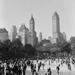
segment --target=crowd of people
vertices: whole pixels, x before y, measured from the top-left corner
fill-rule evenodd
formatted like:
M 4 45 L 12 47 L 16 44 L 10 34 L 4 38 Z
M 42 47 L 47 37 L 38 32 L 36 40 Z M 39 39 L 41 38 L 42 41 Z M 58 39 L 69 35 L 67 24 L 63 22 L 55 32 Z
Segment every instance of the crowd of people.
M 53 63 L 55 60 L 57 62 L 55 58 L 50 59 L 46 59 L 46 60 L 45 62 L 42 62 L 42 59 L 40 62 L 39 59 L 37 59 L 35 60 L 37 63 L 35 65 L 34 60 L 29 59 L 23 58 L 20 59 L 16 59 L 12 60 L 13 59 L 7 60 L 3 60 L 5 61 L 0 60 L 0 75 L 28 75 L 26 73 L 28 65 L 30 67 L 31 75 L 39 75 L 39 70 L 40 72 L 42 66 L 42 70 L 47 70 L 45 71 L 47 72 L 43 75 L 52 75 L 52 69 L 53 68 L 49 67 L 46 69 L 45 69 L 45 65 L 48 65 L 46 64 L 45 64 L 47 60 L 48 61 L 49 61 L 49 65 L 51 65 L 51 61 Z M 61 67 L 60 68 L 61 64 L 63 67 L 64 62 L 68 67 L 68 71 L 69 69 L 71 72 L 71 67 L 70 63 L 72 62 L 72 64 L 75 64 L 75 59 L 73 58 L 72 57 L 70 61 L 70 58 L 64 58 L 62 59 L 60 60 L 62 60 L 61 63 L 56 66 L 56 70 L 59 75 L 60 71 Z M 60 58 L 58 58 L 58 63 L 60 59 Z

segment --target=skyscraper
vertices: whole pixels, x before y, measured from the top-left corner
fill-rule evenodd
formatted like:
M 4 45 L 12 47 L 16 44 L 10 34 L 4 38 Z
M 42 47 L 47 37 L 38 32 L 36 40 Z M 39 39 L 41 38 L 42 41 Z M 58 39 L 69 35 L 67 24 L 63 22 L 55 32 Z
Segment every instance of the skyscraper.
M 35 22 L 33 16 L 31 14 L 30 25 L 30 32 L 34 32 L 35 30 Z
M 60 21 L 59 16 L 57 12 L 55 12 L 52 17 L 52 28 L 53 32 L 52 30 L 53 34 L 54 43 L 58 43 L 57 42 L 60 38 Z
M 48 39 L 51 43 L 51 39 L 52 39 L 50 35 L 48 38 Z
M 42 40 L 42 33 L 40 31 L 39 36 L 39 40 L 37 41 L 41 42 Z
M 63 38 L 66 42 L 66 34 L 67 33 L 63 32 Z
M 18 35 L 23 45 L 23 46 L 27 44 L 31 44 L 32 46 L 36 46 L 37 39 L 35 29 L 35 22 L 33 16 L 31 16 L 31 18 L 29 22 L 30 26 L 29 30 L 25 25 L 26 24 L 22 24 L 20 28 L 19 29 L 19 34 Z
M 23 45 L 23 46 L 27 44 L 28 42 L 28 32 L 29 32 L 28 28 L 26 28 L 25 24 L 22 24 L 20 28 L 19 29 L 19 36 L 21 41 Z
M 36 37 L 35 26 L 35 22 L 33 16 L 31 14 L 30 24 L 29 37 L 29 42 L 27 42 L 33 46 L 37 45 L 36 44 Z
M 17 35 L 17 29 L 15 25 L 13 25 L 12 28 L 12 40 L 15 40 Z

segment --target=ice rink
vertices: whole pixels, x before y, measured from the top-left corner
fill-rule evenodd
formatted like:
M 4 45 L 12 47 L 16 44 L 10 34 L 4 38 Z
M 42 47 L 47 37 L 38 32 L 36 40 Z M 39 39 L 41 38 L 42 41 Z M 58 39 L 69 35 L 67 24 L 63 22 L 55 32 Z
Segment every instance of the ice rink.
M 40 61 L 45 64 L 44 69 L 43 71 L 43 66 L 41 66 L 40 71 L 39 70 L 38 75 L 45 75 L 45 73 L 46 73 L 48 68 L 50 67 L 52 71 L 52 75 L 58 75 L 57 72 L 56 68 L 61 62 L 61 60 L 59 60 L 59 63 L 57 60 L 53 62 L 49 60 L 40 60 L 39 59 L 38 64 Z M 71 66 L 71 70 L 68 70 L 68 66 L 64 63 L 63 65 L 60 65 L 60 71 L 59 75 L 75 75 L 75 65 L 74 65 L 71 63 L 70 62 Z M 31 71 L 30 73 L 31 70 L 29 66 L 27 66 L 26 75 L 31 75 Z M 38 69 L 38 65 L 35 59 L 33 62 L 35 65 L 36 63 L 36 71 Z M 50 61 L 50 66 L 49 64 Z

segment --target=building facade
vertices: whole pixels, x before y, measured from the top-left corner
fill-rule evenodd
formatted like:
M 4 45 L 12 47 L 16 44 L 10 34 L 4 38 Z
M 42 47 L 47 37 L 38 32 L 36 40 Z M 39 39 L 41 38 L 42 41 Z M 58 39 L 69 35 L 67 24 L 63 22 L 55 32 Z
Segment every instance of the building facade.
M 36 33 L 35 28 L 35 21 L 32 15 L 30 21 L 30 26 L 29 35 L 29 39 L 28 43 L 32 45 L 33 46 L 35 46 L 37 41 Z
M 1 29 L 0 30 L 0 40 L 1 42 L 5 41 L 9 39 L 8 32 L 5 28 Z
M 12 41 L 16 39 L 17 33 L 17 29 L 15 25 L 13 25 L 12 28 L 12 40 L 11 38 Z
M 57 12 L 55 12 L 52 17 L 52 31 L 53 29 L 52 33 L 53 33 L 52 43 L 64 43 L 66 40 L 66 34 L 65 33 L 61 33 L 60 30 L 60 20 L 59 16 Z
M 24 25 L 26 24 L 22 24 L 20 28 L 19 29 L 19 34 L 18 34 L 21 41 L 23 45 L 23 46 L 27 44 L 32 44 L 30 45 L 35 46 L 37 41 L 36 33 L 35 28 L 35 22 L 33 16 L 31 16 L 31 18 L 29 22 L 30 22 L 30 28 L 29 29 Z
M 28 33 L 29 31 L 27 27 L 26 29 L 25 23 L 24 25 L 23 23 L 19 29 L 19 34 L 18 34 L 21 41 L 23 45 L 23 46 L 27 44 L 28 40 Z
M 42 33 L 40 31 L 39 36 L 39 40 L 37 41 L 41 42 L 42 40 Z
M 52 28 L 53 32 L 52 30 L 53 36 L 53 42 L 56 43 L 57 43 L 57 42 L 60 38 L 60 21 L 59 16 L 57 12 L 55 12 L 52 17 Z
M 61 33 L 63 34 L 63 37 L 65 41 L 67 40 L 66 37 L 66 33 L 65 32 Z

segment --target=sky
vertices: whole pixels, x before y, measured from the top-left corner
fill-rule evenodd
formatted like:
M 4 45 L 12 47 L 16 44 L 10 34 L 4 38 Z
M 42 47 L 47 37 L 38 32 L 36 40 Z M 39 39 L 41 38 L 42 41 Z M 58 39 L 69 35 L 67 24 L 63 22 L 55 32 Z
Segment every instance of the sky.
M 29 21 L 31 17 L 31 15 L 32 13 L 35 20 L 35 29 L 37 33 L 37 37 L 39 34 L 39 32 L 42 32 L 43 36 L 43 38 L 49 38 L 47 37 L 52 36 L 52 15 L 53 15 L 55 11 L 59 14 L 60 20 L 60 28 L 61 32 L 65 32 L 68 40 L 71 36 L 75 36 L 75 0 L 0 0 L 0 28 L 6 28 L 9 32 L 9 36 L 11 33 L 12 25 L 16 25 L 16 26 L 18 30 L 20 26 L 25 23 L 25 26 L 29 28 Z

